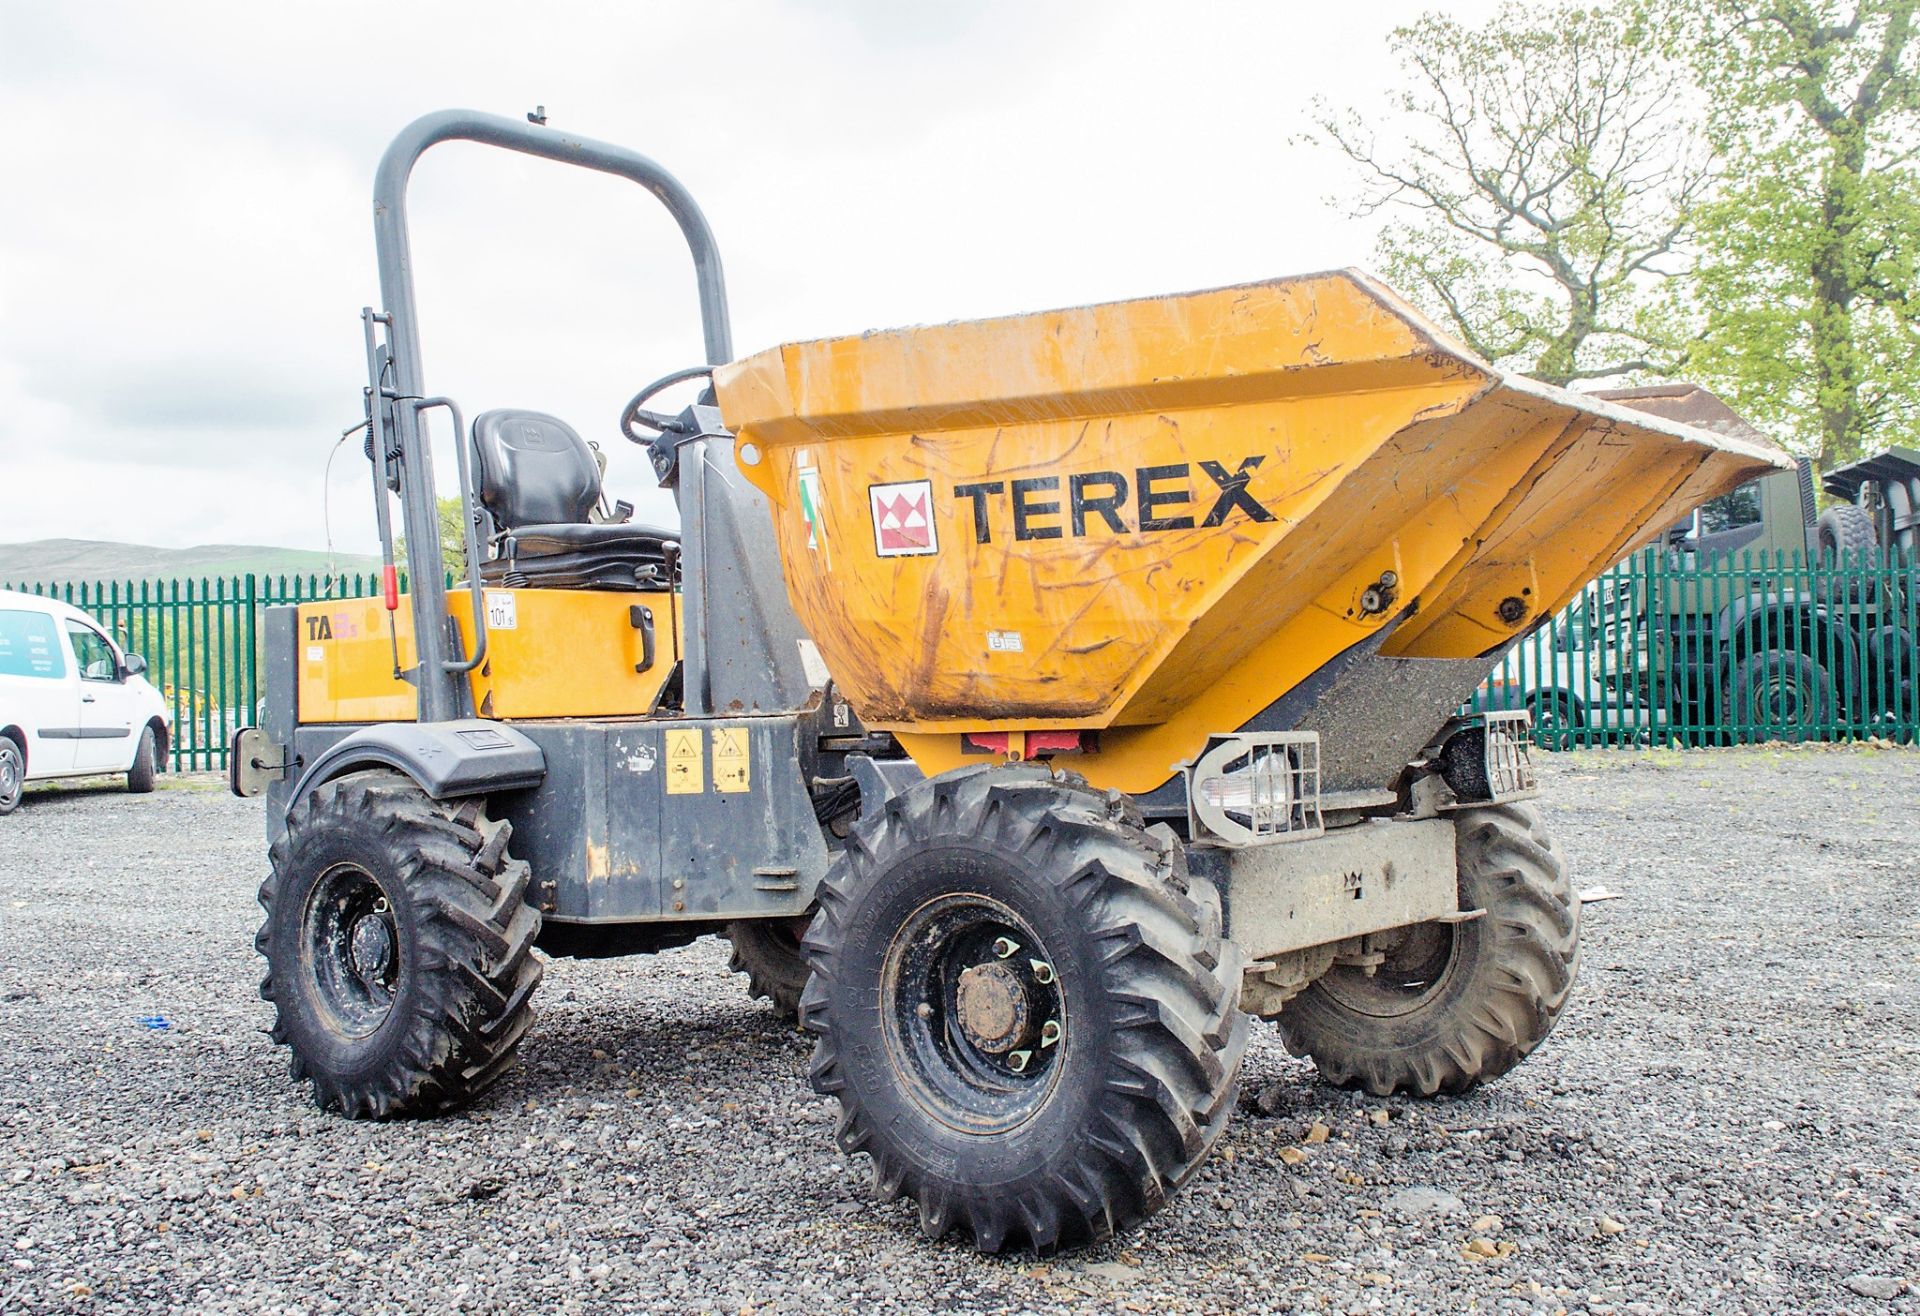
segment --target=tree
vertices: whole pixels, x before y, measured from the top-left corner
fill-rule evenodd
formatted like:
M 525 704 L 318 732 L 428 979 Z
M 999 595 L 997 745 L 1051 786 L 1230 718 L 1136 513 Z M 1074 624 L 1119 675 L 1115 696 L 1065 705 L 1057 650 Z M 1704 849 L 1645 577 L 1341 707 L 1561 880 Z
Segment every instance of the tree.
M 1914 263 L 1920 250 L 1920 76 L 1914 0 L 1680 0 L 1676 14 L 1702 85 L 1712 91 L 1709 135 L 1726 164 L 1726 184 L 1701 218 L 1702 254 L 1692 295 L 1704 327 L 1690 366 L 1756 419 L 1794 436 L 1827 468 L 1893 442 L 1913 442 L 1920 431 L 1920 296 Z
M 461 500 L 458 496 L 445 496 L 436 499 L 441 546 L 441 554 L 445 570 L 453 580 L 464 580 L 467 574 L 465 555 L 465 526 Z M 396 560 L 404 569 L 408 563 L 406 537 L 398 534 L 395 541 Z
M 1661 312 L 1660 283 L 1679 271 L 1693 212 L 1710 185 L 1710 162 L 1686 100 L 1688 84 L 1633 12 L 1622 5 L 1547 8 L 1510 3 L 1480 29 L 1434 13 L 1394 32 L 1391 45 L 1407 77 L 1390 102 L 1394 114 L 1390 130 L 1374 130 L 1359 115 L 1318 108 L 1319 136 L 1345 153 L 1362 174 L 1357 217 L 1389 209 L 1412 214 L 1384 228 L 1377 245 L 1385 276 L 1485 358 L 1558 385 L 1666 368 L 1684 349 Z

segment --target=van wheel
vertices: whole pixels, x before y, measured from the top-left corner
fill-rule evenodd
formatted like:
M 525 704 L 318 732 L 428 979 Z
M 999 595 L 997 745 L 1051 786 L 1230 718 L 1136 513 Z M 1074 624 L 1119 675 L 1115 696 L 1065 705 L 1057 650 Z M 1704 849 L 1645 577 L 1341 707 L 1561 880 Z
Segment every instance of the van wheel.
M 0 816 L 10 814 L 19 804 L 24 792 L 25 774 L 24 757 L 18 745 L 11 737 L 0 736 Z
M 1528 699 L 1528 708 L 1533 720 L 1533 734 L 1536 743 L 1549 750 L 1562 751 L 1575 747 L 1577 737 L 1584 729 L 1585 723 L 1580 711 L 1569 696 L 1557 694 L 1547 694 Z
M 127 788 L 130 793 L 137 794 L 149 793 L 154 789 L 156 770 L 157 746 L 151 725 L 143 728 L 133 761 L 127 773 Z

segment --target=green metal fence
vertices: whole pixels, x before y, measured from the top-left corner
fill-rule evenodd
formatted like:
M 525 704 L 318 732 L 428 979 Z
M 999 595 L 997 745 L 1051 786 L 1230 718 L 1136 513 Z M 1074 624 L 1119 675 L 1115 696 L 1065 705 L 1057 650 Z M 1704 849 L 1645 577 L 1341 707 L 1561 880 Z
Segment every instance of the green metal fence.
M 1911 558 L 1897 551 L 1847 553 L 1838 560 L 1809 560 L 1805 554 L 1741 554 L 1702 561 L 1650 548 L 1601 575 L 1565 610 L 1518 644 L 1473 697 L 1473 708 L 1526 708 L 1534 714 L 1536 742 L 1547 748 L 1649 744 L 1698 746 L 1772 740 L 1916 740 L 1920 724 L 1920 577 Z M 12 588 L 63 600 L 100 618 L 128 650 L 148 658 L 150 679 L 165 694 L 174 717 L 170 767 L 177 771 L 224 769 L 233 731 L 256 720 L 263 680 L 260 653 L 264 609 L 277 604 L 374 596 L 380 591 L 377 575 L 255 576 L 136 582 L 21 584 Z
M 9 588 L 64 601 L 93 615 L 109 629 L 128 652 L 143 655 L 149 663 L 147 678 L 163 692 L 173 717 L 169 767 L 175 772 L 225 769 L 232 733 L 254 721 L 263 690 L 260 648 L 265 608 L 275 604 L 371 596 L 380 592 L 378 575 L 247 576 L 156 581 L 16 584 Z
M 1692 747 L 1770 741 L 1885 739 L 1910 744 L 1917 733 L 1916 653 L 1920 653 L 1920 581 L 1912 558 L 1899 550 L 1848 551 L 1836 557 L 1745 552 L 1704 561 L 1655 548 L 1635 555 L 1593 581 L 1569 607 L 1515 646 L 1472 700 L 1473 708 L 1526 708 L 1534 714 L 1536 742 L 1547 748 L 1648 744 Z

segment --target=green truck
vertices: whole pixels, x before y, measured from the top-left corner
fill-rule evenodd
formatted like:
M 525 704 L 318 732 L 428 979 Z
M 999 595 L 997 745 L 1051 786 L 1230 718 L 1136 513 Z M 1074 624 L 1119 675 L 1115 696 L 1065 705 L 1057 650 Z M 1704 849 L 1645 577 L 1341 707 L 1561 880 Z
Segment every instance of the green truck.
M 1706 504 L 1668 531 L 1649 559 L 1634 560 L 1597 581 L 1546 633 L 1518 645 L 1474 700 L 1477 708 L 1527 708 L 1548 748 L 1639 739 L 1698 744 L 1872 736 L 1911 741 L 1920 712 L 1920 592 L 1914 564 L 1920 556 L 1920 451 L 1897 447 L 1817 476 L 1812 462 L 1763 477 Z M 1711 391 L 1688 383 L 1604 392 L 1609 401 L 1735 437 L 1765 440 Z M 1831 501 L 1820 511 L 1815 479 Z

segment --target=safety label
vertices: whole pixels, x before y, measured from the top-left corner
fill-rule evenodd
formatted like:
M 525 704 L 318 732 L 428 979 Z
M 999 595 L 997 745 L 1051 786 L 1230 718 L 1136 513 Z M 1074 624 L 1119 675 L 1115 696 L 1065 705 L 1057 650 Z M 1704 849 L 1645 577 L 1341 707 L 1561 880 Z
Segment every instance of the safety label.
M 715 790 L 721 792 L 737 793 L 749 791 L 749 740 L 747 729 L 722 727 L 713 730 L 713 773 Z
M 695 728 L 669 729 L 665 732 L 666 762 L 665 792 L 670 795 L 704 793 L 704 757 L 701 731 Z
M 815 467 L 804 465 L 798 468 L 796 476 L 802 513 L 807 529 L 807 547 L 813 551 L 825 553 L 825 543 L 822 531 L 822 496 L 819 470 Z
M 1023 652 L 1024 646 L 1022 633 L 1015 631 L 1001 631 L 989 630 L 988 635 L 988 649 L 993 652 Z

